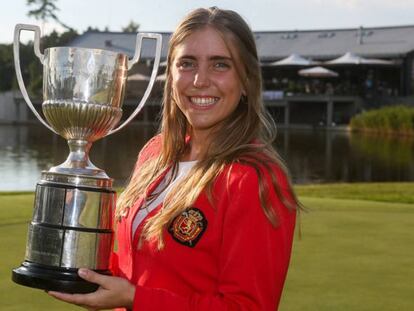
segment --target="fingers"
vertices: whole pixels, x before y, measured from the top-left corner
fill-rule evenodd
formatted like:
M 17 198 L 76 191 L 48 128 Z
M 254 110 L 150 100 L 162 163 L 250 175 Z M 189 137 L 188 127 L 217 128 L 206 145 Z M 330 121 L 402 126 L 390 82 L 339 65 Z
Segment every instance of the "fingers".
M 85 302 L 85 295 L 71 294 L 59 292 L 51 291 L 46 292 L 51 296 L 57 299 L 62 300 L 66 302 L 78 305 L 83 305 Z
M 82 268 L 81 267 L 78 271 L 78 275 L 85 280 L 90 282 L 95 283 L 99 285 L 104 288 L 108 288 L 107 287 L 108 279 L 109 277 L 105 275 L 100 274 L 88 269 Z
M 49 295 L 57 299 L 83 307 L 89 310 L 94 310 L 109 309 L 117 307 L 131 307 L 132 305 L 135 292 L 135 286 L 130 283 L 126 280 L 122 278 L 97 274 L 91 270 L 83 269 L 79 269 L 79 275 L 85 280 L 99 284 L 100 286 L 96 292 L 85 294 L 71 294 L 53 291 L 48 292 Z
M 85 308 L 89 310 L 96 310 L 95 306 L 96 306 L 95 300 L 96 300 L 94 293 L 86 294 L 71 294 L 60 292 L 50 291 L 46 292 L 51 296 L 57 299 L 62 301 L 80 306 Z

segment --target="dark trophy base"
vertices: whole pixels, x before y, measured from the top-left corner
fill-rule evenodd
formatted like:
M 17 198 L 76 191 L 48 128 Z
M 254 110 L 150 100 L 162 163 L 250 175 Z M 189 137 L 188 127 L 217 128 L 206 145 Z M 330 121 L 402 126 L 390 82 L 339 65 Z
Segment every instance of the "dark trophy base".
M 24 261 L 19 268 L 13 269 L 12 274 L 12 279 L 15 283 L 34 288 L 42 289 L 48 291 L 56 291 L 70 293 L 88 293 L 96 291 L 98 289 L 99 285 L 85 281 L 77 275 L 77 269 L 73 269 L 67 270 L 50 268 Z M 100 273 L 109 274 L 102 271 L 97 271 Z

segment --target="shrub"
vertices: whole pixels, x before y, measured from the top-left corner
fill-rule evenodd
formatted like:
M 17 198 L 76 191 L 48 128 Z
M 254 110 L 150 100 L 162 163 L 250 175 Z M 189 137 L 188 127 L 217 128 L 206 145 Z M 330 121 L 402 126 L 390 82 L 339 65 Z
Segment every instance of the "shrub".
M 383 134 L 391 134 L 414 135 L 414 107 L 412 107 L 401 105 L 396 106 L 389 106 L 378 109 L 367 111 L 353 117 L 350 122 L 350 126 L 352 130 L 378 133 Z

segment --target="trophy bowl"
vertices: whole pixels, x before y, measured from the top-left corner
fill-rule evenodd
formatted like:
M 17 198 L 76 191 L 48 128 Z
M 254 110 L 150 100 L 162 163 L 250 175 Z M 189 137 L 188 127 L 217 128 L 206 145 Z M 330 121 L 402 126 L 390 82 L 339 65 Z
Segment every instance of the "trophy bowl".
M 135 54 L 131 61 L 125 54 L 103 50 L 73 47 L 55 47 L 44 50 L 44 55 L 39 51 L 40 28 L 32 25 L 17 24 L 15 28 L 14 41 L 14 56 L 17 79 L 24 99 L 39 121 L 49 129 L 67 140 L 70 152 L 65 162 L 41 173 L 41 177 L 36 186 L 33 215 L 29 228 L 24 262 L 12 272 L 12 280 L 18 284 L 41 289 L 74 293 L 85 293 L 95 291 L 99 285 L 82 280 L 77 274 L 78 268 L 87 268 L 103 274 L 110 274 L 110 257 L 113 246 L 113 214 L 116 203 L 116 194 L 112 187 L 113 180 L 101 169 L 93 165 L 89 158 L 89 151 L 93 142 L 119 130 L 131 121 L 141 110 L 149 95 L 155 80 L 159 64 L 161 51 L 161 34 L 137 34 Z M 116 127 L 122 116 L 122 105 L 128 71 L 139 59 L 143 38 L 156 40 L 154 64 L 148 86 L 136 109 L 122 124 Z M 43 65 L 43 100 L 42 109 L 46 122 L 38 113 L 31 102 L 22 78 L 19 55 L 19 39 L 22 29 L 35 32 L 34 51 Z

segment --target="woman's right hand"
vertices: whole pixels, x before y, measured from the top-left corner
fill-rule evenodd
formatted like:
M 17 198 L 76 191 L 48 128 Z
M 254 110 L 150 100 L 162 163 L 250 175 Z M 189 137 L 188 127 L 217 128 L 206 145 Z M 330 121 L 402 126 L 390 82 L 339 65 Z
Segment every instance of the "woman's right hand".
M 51 296 L 62 301 L 80 306 L 89 310 L 97 310 L 110 309 L 119 307 L 123 307 L 128 309 L 132 309 L 135 292 L 135 286 L 123 278 L 99 274 L 91 270 L 81 268 L 78 272 L 79 276 L 87 281 L 100 285 L 96 292 L 85 294 L 72 294 L 50 291 L 47 293 Z

